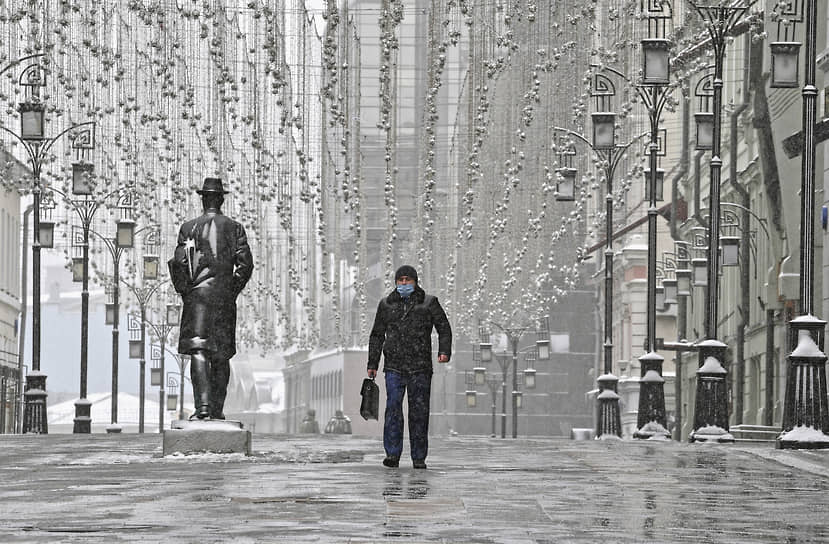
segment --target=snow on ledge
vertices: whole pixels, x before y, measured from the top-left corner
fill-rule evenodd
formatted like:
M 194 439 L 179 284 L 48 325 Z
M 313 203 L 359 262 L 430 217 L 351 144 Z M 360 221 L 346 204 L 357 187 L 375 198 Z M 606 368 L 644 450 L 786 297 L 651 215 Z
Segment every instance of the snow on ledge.
M 243 430 L 240 423 L 221 420 L 193 420 L 185 421 L 179 420 L 174 423 L 173 430 L 180 431 L 238 431 Z

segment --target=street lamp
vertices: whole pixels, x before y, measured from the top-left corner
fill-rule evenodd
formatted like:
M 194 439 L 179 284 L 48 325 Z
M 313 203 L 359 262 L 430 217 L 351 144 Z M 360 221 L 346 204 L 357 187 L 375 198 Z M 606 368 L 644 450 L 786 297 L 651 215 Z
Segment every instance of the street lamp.
M 647 3 L 642 0 L 641 8 L 648 24 L 648 37 L 641 42 L 643 53 L 643 78 L 634 88 L 647 109 L 650 126 L 648 198 L 649 202 L 648 217 L 647 315 L 647 326 L 646 353 L 639 358 L 641 365 L 640 389 L 637 424 L 637 429 L 632 436 L 639 439 L 668 438 L 664 391 L 664 380 L 662 376 L 663 357 L 656 352 L 656 256 L 657 244 L 658 157 L 660 149 L 659 126 L 661 114 L 673 89 L 670 83 L 669 64 L 669 54 L 672 44 L 667 38 L 667 28 L 672 16 L 672 9 L 669 2 Z
M 496 437 L 496 424 L 497 396 L 499 388 L 502 386 L 502 380 L 496 376 L 488 374 L 485 371 L 480 374 L 484 379 L 483 383 L 478 384 L 478 373 L 467 371 L 465 377 L 467 386 L 482 385 L 487 385 L 490 392 L 492 417 L 491 422 L 491 437 Z M 477 391 L 473 389 L 467 389 L 465 395 L 467 407 L 474 408 L 477 406 Z M 473 346 L 473 360 L 477 353 Z
M 641 135 L 624 144 L 616 144 L 615 129 L 615 113 L 611 111 L 616 94 L 614 82 L 604 73 L 595 73 L 591 79 L 590 95 L 594 100 L 594 106 L 598 112 L 591 115 L 593 123 L 593 135 L 592 142 L 580 134 L 560 127 L 553 127 L 558 131 L 563 132 L 584 143 L 594 154 L 596 161 L 600 165 L 606 182 L 605 255 L 605 268 L 604 357 L 604 374 L 598 378 L 599 388 L 604 392 L 604 387 L 609 387 L 611 391 L 598 402 L 612 403 L 607 409 L 599 411 L 595 436 L 599 438 L 606 436 L 621 437 L 621 430 L 619 406 L 617 391 L 618 379 L 612 373 L 613 331 L 612 311 L 614 278 L 613 223 L 613 181 L 616 170 L 629 147 L 645 135 Z M 539 358 L 543 358 L 541 346 L 539 348 Z
M 184 382 L 189 379 L 185 374 L 185 370 L 189 362 L 189 355 L 179 354 L 174 352 L 170 352 L 177 364 L 179 372 L 179 382 L 182 386 L 179 398 L 179 412 L 178 416 L 180 420 L 184 420 Z
M 164 382 L 160 377 L 165 375 L 166 347 L 167 338 L 170 332 L 179 325 L 180 306 L 176 304 L 169 304 L 166 306 L 165 321 L 156 324 L 150 321 L 145 322 L 151 327 L 153 333 L 160 342 L 160 366 L 158 369 L 158 379 L 154 384 L 151 379 L 151 385 L 157 385 L 160 387 L 159 392 L 159 432 L 163 432 L 164 428 L 164 403 L 165 391 Z
M 707 29 L 714 55 L 713 92 L 711 99 L 713 119 L 710 167 L 708 238 L 705 329 L 705 340 L 699 343 L 699 363 L 693 429 L 689 437 L 691 442 L 700 441 L 733 442 L 734 438 L 729 432 L 729 418 L 727 396 L 727 372 L 723 366 L 727 345 L 717 340 L 720 262 L 719 254 L 720 234 L 720 191 L 722 162 L 721 155 L 721 139 L 723 76 L 724 57 L 728 36 L 756 0 L 735 0 L 726 4 L 718 0 L 687 0 L 688 4 L 699 14 Z
M 145 351 L 147 318 L 146 314 L 147 304 L 153 295 L 168 279 L 149 285 L 135 286 L 122 279 L 122 283 L 130 289 L 138 302 L 140 309 L 140 321 L 130 314 L 129 328 L 131 335 L 129 342 L 130 358 L 139 359 L 139 420 L 138 433 L 144 433 L 144 410 L 145 398 L 146 366 Z
M 43 164 L 49 159 L 52 146 L 63 136 L 72 132 L 72 147 L 76 149 L 91 149 L 94 145 L 94 122 L 86 122 L 72 125 L 51 138 L 45 136 L 46 116 L 46 103 L 41 100 L 40 89 L 46 86 L 46 69 L 38 62 L 33 62 L 22 70 L 17 83 L 24 89 L 24 100 L 17 106 L 20 117 L 20 135 L 0 124 L 0 129 L 11 135 L 21 143 L 32 165 L 33 183 L 33 227 L 34 239 L 32 245 L 32 297 L 33 301 L 32 330 L 32 368 L 26 379 L 26 389 L 24 395 L 24 409 L 22 433 L 48 434 L 46 375 L 40 372 L 41 338 L 41 262 L 40 258 L 41 242 L 40 237 L 41 173 Z M 13 61 L 0 70 L 0 75 L 23 63 L 44 57 L 45 53 L 36 53 Z
M 510 345 L 512 353 L 496 354 L 502 373 L 502 400 L 503 406 L 501 435 L 504 439 L 506 435 L 506 423 L 507 372 L 512 364 L 512 438 L 517 438 L 518 416 L 517 410 L 521 401 L 521 395 L 517 394 L 519 385 L 518 368 L 519 343 L 522 336 L 532 328 L 528 326 L 506 327 L 493 321 L 489 322 L 505 334 Z M 527 348 L 536 350 L 536 358 L 541 359 L 539 347 L 544 350 L 545 354 L 549 359 L 549 331 L 548 316 L 539 320 L 535 330 L 537 338 L 535 344 Z M 483 362 L 484 345 L 489 352 L 491 357 L 491 345 L 488 332 L 480 328 L 480 344 L 481 358 Z
M 111 374 L 111 425 L 107 432 L 117 432 L 118 414 L 119 350 L 120 300 L 120 263 L 121 257 L 127 248 L 118 244 L 118 221 L 116 225 L 116 234 L 112 238 L 105 236 L 90 228 L 89 232 L 103 242 L 113 260 L 113 277 L 111 286 L 112 302 L 105 305 L 105 325 L 112 325 Z M 122 207 L 122 213 L 129 213 L 130 206 Z M 133 221 L 128 222 L 134 226 Z
M 800 257 L 800 316 L 789 322 L 787 372 L 782 431 L 776 441 L 777 448 L 829 448 L 829 401 L 827 397 L 826 357 L 824 349 L 824 336 L 826 322 L 814 316 L 814 210 L 815 204 L 816 146 L 815 129 L 817 113 L 816 105 L 818 92 L 816 85 L 817 0 L 807 0 L 801 3 L 790 2 L 785 5 L 778 4 L 775 9 L 788 23 L 784 26 L 793 33 L 799 20 L 804 21 L 805 33 L 804 86 L 802 92 L 802 123 Z M 802 5 L 803 12 L 799 17 L 795 11 Z M 778 25 L 778 40 L 781 29 Z
M 87 399 L 88 363 L 89 312 L 89 238 L 93 219 L 102 204 L 110 197 L 123 191 L 122 187 L 99 197 L 93 198 L 89 178 L 93 170 L 91 163 L 76 163 L 73 167 L 73 178 L 76 178 L 77 165 L 81 164 L 82 177 L 86 180 L 79 183 L 73 182 L 73 195 L 83 198 L 72 198 L 53 186 L 49 191 L 59 194 L 77 215 L 81 223 L 81 235 L 77 237 L 73 231 L 72 246 L 81 245 L 82 257 L 73 257 L 72 262 L 73 281 L 82 282 L 81 304 L 80 397 L 76 404 L 76 415 L 74 421 L 73 432 L 87 434 L 91 432 L 91 405 Z

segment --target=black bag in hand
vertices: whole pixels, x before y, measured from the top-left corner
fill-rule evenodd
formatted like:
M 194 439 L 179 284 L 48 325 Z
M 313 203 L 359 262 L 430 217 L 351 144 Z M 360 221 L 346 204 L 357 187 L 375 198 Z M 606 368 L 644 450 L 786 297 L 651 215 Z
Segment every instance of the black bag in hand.
M 365 378 L 363 381 L 361 391 L 362 400 L 360 410 L 360 415 L 366 420 L 372 419 L 377 420 L 379 419 L 379 388 L 372 378 Z

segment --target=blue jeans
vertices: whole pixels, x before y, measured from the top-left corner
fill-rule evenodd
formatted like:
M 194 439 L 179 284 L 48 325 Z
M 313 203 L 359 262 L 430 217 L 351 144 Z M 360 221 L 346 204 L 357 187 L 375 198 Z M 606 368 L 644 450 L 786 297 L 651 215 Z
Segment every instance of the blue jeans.
M 428 433 L 430 397 L 431 373 L 421 373 L 406 375 L 391 371 L 385 371 L 385 378 L 387 401 L 385 412 L 384 434 L 383 441 L 387 456 L 400 458 L 403 448 L 403 428 L 404 422 L 402 406 L 403 397 L 407 392 L 408 400 L 409 431 L 411 455 L 412 460 L 425 460 L 428 452 Z

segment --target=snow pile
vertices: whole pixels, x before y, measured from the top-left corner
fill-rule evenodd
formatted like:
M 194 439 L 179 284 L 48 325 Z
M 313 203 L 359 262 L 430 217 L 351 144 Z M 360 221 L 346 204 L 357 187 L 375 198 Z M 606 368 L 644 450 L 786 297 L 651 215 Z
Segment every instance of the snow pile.
M 803 425 L 792 428 L 792 430 L 782 434 L 779 439 L 783 441 L 804 442 L 829 442 L 829 437 L 821 431 L 811 426 L 801 426 Z

